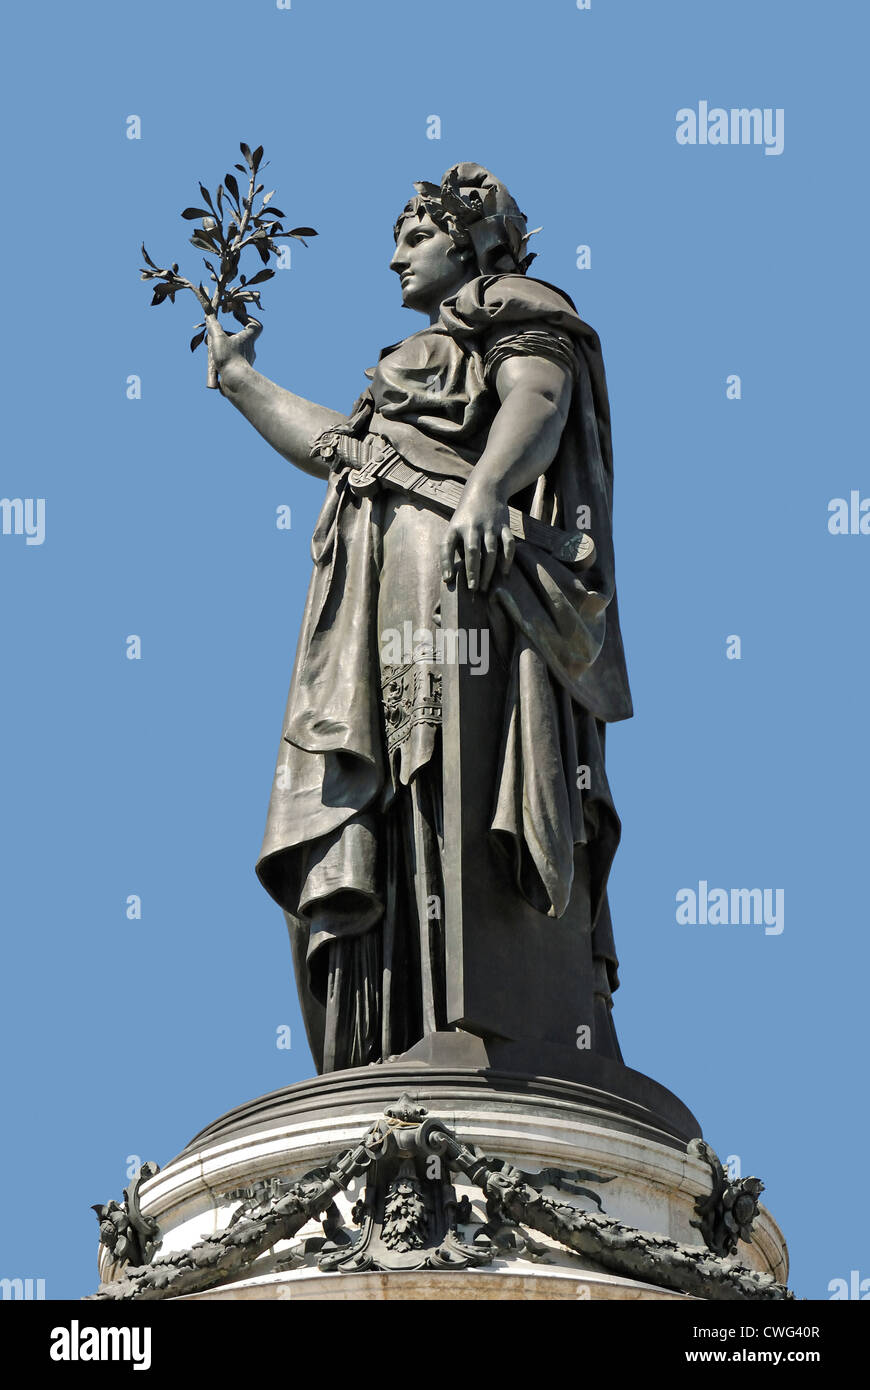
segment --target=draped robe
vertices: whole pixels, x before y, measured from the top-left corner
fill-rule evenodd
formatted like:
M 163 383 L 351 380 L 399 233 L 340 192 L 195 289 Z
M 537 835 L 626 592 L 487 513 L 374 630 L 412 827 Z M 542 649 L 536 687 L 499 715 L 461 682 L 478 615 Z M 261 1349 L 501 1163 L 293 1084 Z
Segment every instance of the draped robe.
M 313 569 L 291 683 L 257 874 L 286 915 L 309 1042 L 320 1070 L 371 1062 L 405 1050 L 427 1032 L 444 1027 L 442 932 L 421 922 L 425 901 L 439 896 L 439 850 L 443 848 L 439 668 L 425 653 L 397 662 L 385 658 L 384 630 L 438 629 L 439 545 L 448 518 L 419 500 L 386 493 L 355 497 L 343 471 L 332 474 L 312 542 Z M 576 846 L 587 851 L 596 996 L 608 1005 L 618 979 L 605 885 L 620 833 L 604 767 L 604 728 L 632 713 L 616 605 L 612 539 L 612 464 L 608 400 L 599 340 L 563 291 L 528 276 L 481 275 L 443 303 L 438 322 L 384 349 L 344 428 L 352 435 L 379 434 L 416 468 L 432 476 L 467 480 L 482 452 L 499 403 L 493 380 L 499 363 L 513 353 L 544 355 L 569 367 L 573 380 L 571 404 L 557 454 L 543 475 L 511 502 L 552 525 L 572 531 L 587 514 L 597 554 L 592 568 L 578 573 L 538 547 L 520 541 L 509 575 L 496 573 L 487 595 L 481 595 L 506 684 L 496 785 L 483 790 L 491 805 L 490 834 L 497 839 L 515 892 L 550 919 L 563 917 L 575 886 Z M 602 1050 L 619 1055 L 614 1033 Z

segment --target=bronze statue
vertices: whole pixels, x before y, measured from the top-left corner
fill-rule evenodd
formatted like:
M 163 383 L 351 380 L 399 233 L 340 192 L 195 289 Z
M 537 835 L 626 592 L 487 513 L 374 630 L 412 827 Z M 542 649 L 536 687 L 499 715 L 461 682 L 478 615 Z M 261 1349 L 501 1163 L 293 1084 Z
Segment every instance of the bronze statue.
M 183 217 L 204 222 L 191 240 L 219 247 L 210 291 L 145 258 L 157 304 L 192 289 L 204 310 L 210 378 L 282 456 L 328 483 L 311 550 L 314 562 L 257 874 L 288 920 L 305 1023 L 322 1078 L 294 1083 L 232 1110 L 202 1130 L 161 1176 L 148 1164 L 122 1203 L 98 1204 L 104 1280 L 95 1298 L 118 1300 L 204 1295 L 268 1298 L 333 1296 L 313 1274 L 387 1277 L 360 1296 L 426 1298 L 433 1287 L 416 1281 L 434 1271 L 444 1298 L 468 1296 L 459 1274 L 488 1266 L 516 1282 L 486 1277 L 476 1297 L 525 1297 L 663 1298 L 671 1291 L 697 1299 L 788 1300 L 786 1243 L 759 1203 L 762 1182 L 729 1174 L 678 1097 L 622 1062 L 610 1011 L 618 971 L 605 890 L 620 831 L 605 775 L 604 727 L 632 713 L 616 609 L 611 523 L 612 469 L 607 393 L 598 339 L 561 289 L 530 276 L 526 220 L 504 186 L 477 164 L 454 165 L 439 185 L 421 183 L 395 223 L 394 268 L 407 306 L 426 315 L 428 325 L 384 350 L 348 417 L 294 396 L 252 369 L 259 323 L 247 317 L 266 275 L 241 276 L 240 255 L 250 246 L 265 266 L 277 237 L 314 235 L 304 227 L 287 232 L 258 179 L 263 147 L 240 146 L 251 178 L 245 195 L 232 175 Z M 639 1172 L 651 1230 L 635 1228 Z M 242 331 L 225 334 L 218 313 L 233 313 Z M 539 1278 L 541 1258 L 559 1278 Z M 737 1246 L 756 1244 L 748 1265 Z
M 210 360 L 223 394 L 284 458 L 328 484 L 313 540 L 311 579 L 257 874 L 287 916 L 308 1039 L 321 1072 L 363 1065 L 406 1053 L 437 1059 L 439 1046 L 481 1041 L 490 1065 L 570 1077 L 588 1054 L 621 1062 L 610 1010 L 618 975 L 605 886 L 620 832 L 605 773 L 604 726 L 632 714 L 616 606 L 611 528 L 612 470 L 608 401 L 599 341 L 563 290 L 528 275 L 527 221 L 503 184 L 477 164 L 458 164 L 437 185 L 421 183 L 395 224 L 395 269 L 405 305 L 425 315 L 425 327 L 383 350 L 349 416 L 300 398 L 263 377 L 252 367 L 259 321 L 227 335 L 213 315 L 206 319 Z

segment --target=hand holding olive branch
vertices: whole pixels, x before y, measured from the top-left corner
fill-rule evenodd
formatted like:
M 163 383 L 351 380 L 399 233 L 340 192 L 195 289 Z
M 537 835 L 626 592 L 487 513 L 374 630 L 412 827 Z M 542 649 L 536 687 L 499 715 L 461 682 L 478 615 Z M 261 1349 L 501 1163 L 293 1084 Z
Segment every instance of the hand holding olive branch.
M 229 312 L 245 327 L 245 342 L 239 345 L 247 360 L 253 360 L 253 341 L 262 326 L 249 318 L 248 305 L 252 303 L 261 309 L 260 290 L 254 288 L 272 277 L 276 271 L 268 266 L 270 253 L 278 253 L 277 239 L 295 239 L 307 244 L 304 237 L 318 235 L 311 227 L 298 227 L 286 232 L 282 227 L 283 211 L 270 205 L 275 189 L 265 194 L 256 212 L 253 204 L 265 186 L 256 180 L 262 164 L 263 146 L 253 151 L 243 142 L 239 147 L 247 165 L 233 165 L 243 174 L 248 174 L 248 191 L 243 197 L 235 175 L 228 172 L 213 198 L 203 184 L 198 185 L 206 207 L 188 207 L 181 214 L 185 220 L 201 220 L 202 224 L 190 238 L 191 244 L 210 253 L 218 263 L 202 257 L 214 288 L 210 294 L 201 281 L 196 284 L 180 275 L 177 261 L 169 268 L 159 268 L 142 245 L 142 252 L 147 265 L 141 269 L 141 279 L 158 281 L 151 302 L 155 307 L 168 299 L 174 303 L 178 290 L 190 290 L 197 298 L 206 316 L 189 344 L 193 352 L 206 337 L 208 319 L 218 326 L 217 313 Z M 247 245 L 255 248 L 265 268 L 249 279 L 242 273 L 236 286 L 241 253 Z M 207 386 L 217 388 L 219 367 L 210 353 Z M 211 338 L 226 337 L 222 331 Z

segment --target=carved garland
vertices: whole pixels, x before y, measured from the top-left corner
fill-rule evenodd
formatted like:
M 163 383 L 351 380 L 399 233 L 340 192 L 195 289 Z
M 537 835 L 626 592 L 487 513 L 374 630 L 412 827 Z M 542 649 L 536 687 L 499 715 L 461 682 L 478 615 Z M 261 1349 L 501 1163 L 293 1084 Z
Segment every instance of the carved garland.
M 308 1238 L 271 1261 L 271 1270 L 295 1268 L 315 1260 L 323 1271 L 454 1269 L 487 1265 L 500 1254 L 523 1252 L 532 1259 L 545 1258 L 549 1248 L 536 1243 L 523 1227 L 540 1233 L 608 1272 L 707 1300 L 778 1300 L 794 1298 L 785 1286 L 712 1250 L 682 1244 L 662 1235 L 637 1230 L 603 1214 L 599 1196 L 581 1180 L 612 1181 L 599 1174 L 549 1169 L 533 1176 L 458 1140 L 445 1125 L 405 1096 L 368 1130 L 358 1145 L 292 1183 L 277 1179 L 245 1193 L 225 1232 L 202 1240 L 186 1251 L 154 1256 L 149 1264 L 128 1264 L 119 1278 L 101 1285 L 93 1300 L 154 1300 L 205 1291 L 249 1273 L 253 1264 L 280 1242 L 291 1241 L 311 1219 L 320 1219 L 324 1235 Z M 732 1223 L 722 1221 L 741 1193 L 729 1188 L 713 1152 L 697 1145 L 694 1151 L 707 1158 L 714 1170 L 714 1193 L 698 1202 L 699 1226 L 708 1242 L 737 1245 Z M 460 1173 L 485 1195 L 488 1221 L 477 1228 L 470 1243 L 459 1232 L 474 1219 L 467 1198 L 458 1200 L 450 1179 Z M 334 1199 L 358 1178 L 365 1178 L 364 1194 L 354 1207 L 353 1218 L 361 1230 L 355 1236 L 345 1228 Z M 533 1180 L 594 1200 L 600 1211 L 591 1214 L 546 1196 Z M 756 1211 L 740 1203 L 739 1235 L 748 1239 Z M 753 1178 L 741 1190 L 755 1197 L 762 1186 Z

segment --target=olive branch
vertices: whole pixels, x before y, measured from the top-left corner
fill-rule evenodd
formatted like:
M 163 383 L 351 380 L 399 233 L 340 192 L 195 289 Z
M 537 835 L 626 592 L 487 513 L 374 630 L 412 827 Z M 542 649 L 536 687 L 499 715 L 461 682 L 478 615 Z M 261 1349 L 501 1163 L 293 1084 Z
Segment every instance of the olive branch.
M 264 184 L 257 181 L 262 167 L 263 145 L 253 151 L 242 141 L 240 148 L 246 165 L 236 163 L 233 167 L 248 178 L 248 189 L 243 196 L 235 174 L 227 173 L 213 197 L 201 182 L 199 187 L 205 207 L 187 207 L 180 215 L 187 221 L 202 221 L 189 239 L 192 245 L 211 254 L 213 259 L 202 258 L 214 288 L 210 291 L 201 282 L 195 283 L 180 274 L 177 261 L 168 268 L 161 268 L 150 258 L 143 242 L 142 253 L 147 265 L 141 268 L 141 280 L 157 280 L 150 305 L 157 306 L 168 300 L 173 303 L 179 290 L 190 290 L 197 298 L 207 319 L 221 312 L 229 313 L 243 325 L 248 322 L 248 304 L 262 308 L 258 286 L 273 277 L 275 270 L 269 266 L 270 255 L 279 251 L 276 242 L 280 239 L 295 239 L 307 245 L 305 238 L 318 235 L 312 227 L 298 227 L 286 232 L 281 224 L 286 215 L 271 203 L 275 188 L 266 193 L 255 211 L 255 201 L 263 192 Z M 249 279 L 239 271 L 241 253 L 249 245 L 257 252 L 264 267 Z M 206 338 L 206 323 L 202 321 L 190 342 L 190 350 L 194 351 Z M 217 375 L 210 364 L 207 385 L 217 387 Z

